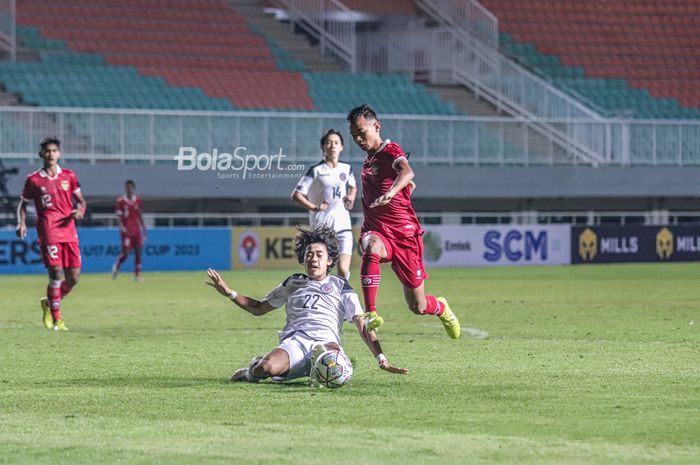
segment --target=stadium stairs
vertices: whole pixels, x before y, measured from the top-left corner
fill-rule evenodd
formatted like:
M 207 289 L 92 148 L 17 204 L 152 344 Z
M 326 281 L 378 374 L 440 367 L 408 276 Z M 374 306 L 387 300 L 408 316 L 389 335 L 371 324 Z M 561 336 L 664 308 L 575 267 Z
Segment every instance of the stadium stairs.
M 264 37 L 275 55 L 283 57 L 289 56 L 300 65 L 301 70 L 313 72 L 342 72 L 341 68 L 334 60 L 325 57 L 319 52 L 318 48 L 311 45 L 306 38 L 299 34 L 295 34 L 290 24 L 283 24 L 269 14 L 265 13 L 258 0 L 229 0 L 232 9 L 246 20 L 253 31 Z M 283 70 L 287 64 L 277 62 Z M 278 44 L 284 44 L 283 48 Z
M 484 0 L 483 4 L 499 18 L 501 47 L 505 52 L 561 88 L 606 111 L 609 115 L 640 118 L 700 118 L 700 109 L 700 6 L 695 0 L 675 0 L 671 2 L 644 0 L 610 0 L 604 3 L 594 0 L 582 0 L 575 2 L 556 0 Z

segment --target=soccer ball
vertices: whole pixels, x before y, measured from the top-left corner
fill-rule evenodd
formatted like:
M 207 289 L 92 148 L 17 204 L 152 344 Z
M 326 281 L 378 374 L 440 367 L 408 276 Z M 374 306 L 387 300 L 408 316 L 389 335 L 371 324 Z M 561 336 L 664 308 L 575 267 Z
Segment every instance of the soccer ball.
M 337 388 L 341 387 L 349 382 L 352 376 L 353 368 L 351 363 L 347 356 L 342 352 L 337 350 L 329 350 L 321 354 L 317 359 L 312 368 L 311 378 L 316 378 L 320 385 L 330 388 Z

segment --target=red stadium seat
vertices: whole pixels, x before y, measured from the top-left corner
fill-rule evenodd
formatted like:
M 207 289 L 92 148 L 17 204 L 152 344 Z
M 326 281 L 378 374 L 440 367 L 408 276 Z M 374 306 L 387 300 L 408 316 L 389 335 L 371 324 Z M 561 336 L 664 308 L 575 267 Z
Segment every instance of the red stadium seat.
M 24 0 L 17 3 L 17 20 L 20 25 L 38 27 L 43 37 L 64 40 L 69 49 L 76 52 L 95 53 L 104 56 L 107 63 L 115 66 L 134 65 L 143 76 L 162 76 L 169 85 L 177 87 L 200 87 L 208 96 L 228 98 L 235 107 L 246 108 L 315 109 L 302 74 L 279 70 L 271 50 L 263 38 L 253 33 L 245 20 L 234 11 L 225 0 L 94 0 L 89 3 L 78 0 Z
M 515 41 L 534 44 L 539 52 L 559 56 L 563 64 L 584 69 L 588 77 L 628 79 L 634 87 L 645 88 L 658 97 L 675 97 L 683 104 L 697 106 L 700 91 L 700 2 L 693 0 L 658 1 L 654 0 L 575 0 L 483 0 L 482 3 L 498 17 L 501 30 L 510 33 Z

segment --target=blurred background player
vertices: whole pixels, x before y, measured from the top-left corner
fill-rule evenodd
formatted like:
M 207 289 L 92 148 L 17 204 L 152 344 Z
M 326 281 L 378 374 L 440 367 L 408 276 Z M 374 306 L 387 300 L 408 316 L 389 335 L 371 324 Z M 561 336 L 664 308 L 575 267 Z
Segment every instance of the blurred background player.
M 338 258 L 339 246 L 335 232 L 329 226 L 321 226 L 311 230 L 301 230 L 295 237 L 295 251 L 299 263 L 304 265 L 307 274 L 293 274 L 286 279 L 261 301 L 241 295 L 229 287 L 215 270 L 209 268 L 208 275 L 212 282 L 206 282 L 221 294 L 228 297 L 239 307 L 255 316 L 261 316 L 283 305 L 286 309 L 286 325 L 279 334 L 280 345 L 262 357 L 255 357 L 249 366 L 236 370 L 231 378 L 231 382 L 240 381 L 256 382 L 269 377 L 276 381 L 285 381 L 308 376 L 316 357 L 327 350 L 341 350 L 340 335 L 344 319 L 354 322 L 363 340 L 377 360 L 381 369 L 394 373 L 405 374 L 409 370 L 391 365 L 383 353 L 376 334 L 368 331 L 357 294 L 345 279 L 329 275 Z
M 321 138 L 320 145 L 324 156 L 324 160 L 311 167 L 298 183 L 292 195 L 292 199 L 310 212 L 310 224 L 312 228 L 321 225 L 327 225 L 333 228 L 337 235 L 340 246 L 338 264 L 338 275 L 347 279 L 350 277 L 350 265 L 353 247 L 352 226 L 349 212 L 353 207 L 356 194 L 356 181 L 350 164 L 339 161 L 340 154 L 343 150 L 343 139 L 341 133 L 331 128 Z
M 142 215 L 142 199 L 135 194 L 136 187 L 134 181 L 128 179 L 125 184 L 126 195 L 118 196 L 116 203 L 116 212 L 119 221 L 122 251 L 112 267 L 112 278 L 116 279 L 118 275 L 120 267 L 128 257 L 133 247 L 135 257 L 134 276 L 135 281 L 141 281 L 140 273 L 142 265 L 141 252 L 146 234 L 145 224 Z
M 391 262 L 391 266 L 403 286 L 404 296 L 410 310 L 417 314 L 438 316 L 449 336 L 456 339 L 460 334 L 459 322 L 444 298 L 425 294 L 424 281 L 428 276 L 424 269 L 423 254 L 422 229 L 411 203 L 411 184 L 414 174 L 401 147 L 388 139 L 383 141 L 380 135 L 381 124 L 372 108 L 365 104 L 350 111 L 347 118 L 353 140 L 367 155 L 363 163 L 361 177 L 364 220 L 361 230 L 360 246 L 362 251 L 361 272 L 361 283 L 369 329 L 374 330 L 382 325 L 383 319 L 377 315 L 376 296 L 380 280 L 380 262 Z
M 67 331 L 68 329 L 62 319 L 60 309 L 61 300 L 67 296 L 79 281 L 81 265 L 81 257 L 75 221 L 83 218 L 87 206 L 76 175 L 73 171 L 59 167 L 58 161 L 61 156 L 59 139 L 52 137 L 41 140 L 39 155 L 43 161 L 43 168 L 27 176 L 18 208 L 18 224 L 16 232 L 18 237 L 25 238 L 27 233 L 26 220 L 26 210 L 28 202 L 34 201 L 37 213 L 36 228 L 43 262 L 48 271 L 49 281 L 45 297 L 40 300 L 44 326 L 48 329 Z M 77 208 L 73 204 L 73 197 L 77 202 Z

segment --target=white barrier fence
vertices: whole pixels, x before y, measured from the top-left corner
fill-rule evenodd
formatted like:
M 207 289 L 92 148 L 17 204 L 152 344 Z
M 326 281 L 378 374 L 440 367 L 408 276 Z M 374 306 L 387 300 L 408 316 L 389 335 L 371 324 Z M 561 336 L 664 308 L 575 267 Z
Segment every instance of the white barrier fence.
M 193 147 L 200 152 L 231 151 L 238 147 L 246 147 L 247 153 L 276 154 L 281 149 L 290 162 L 316 161 L 320 153 L 319 138 L 329 128 L 339 129 L 346 138 L 344 159 L 359 163 L 365 156 L 351 141 L 344 114 L 296 113 L 163 111 L 149 110 L 60 109 L 4 107 L 0 109 L 0 158 L 12 160 L 36 160 L 38 141 L 50 134 L 62 139 L 64 153 L 72 159 L 91 162 L 146 163 L 171 163 L 181 147 Z M 427 164 L 506 166 L 511 165 L 567 165 L 583 163 L 565 141 L 543 140 L 541 126 L 555 127 L 560 132 L 588 140 L 587 145 L 596 149 L 601 165 L 627 166 L 631 165 L 700 166 L 700 121 L 682 120 L 638 120 L 608 119 L 597 121 L 564 118 L 552 119 L 500 118 L 409 115 L 381 115 L 383 136 L 399 142 L 410 155 L 412 163 Z

